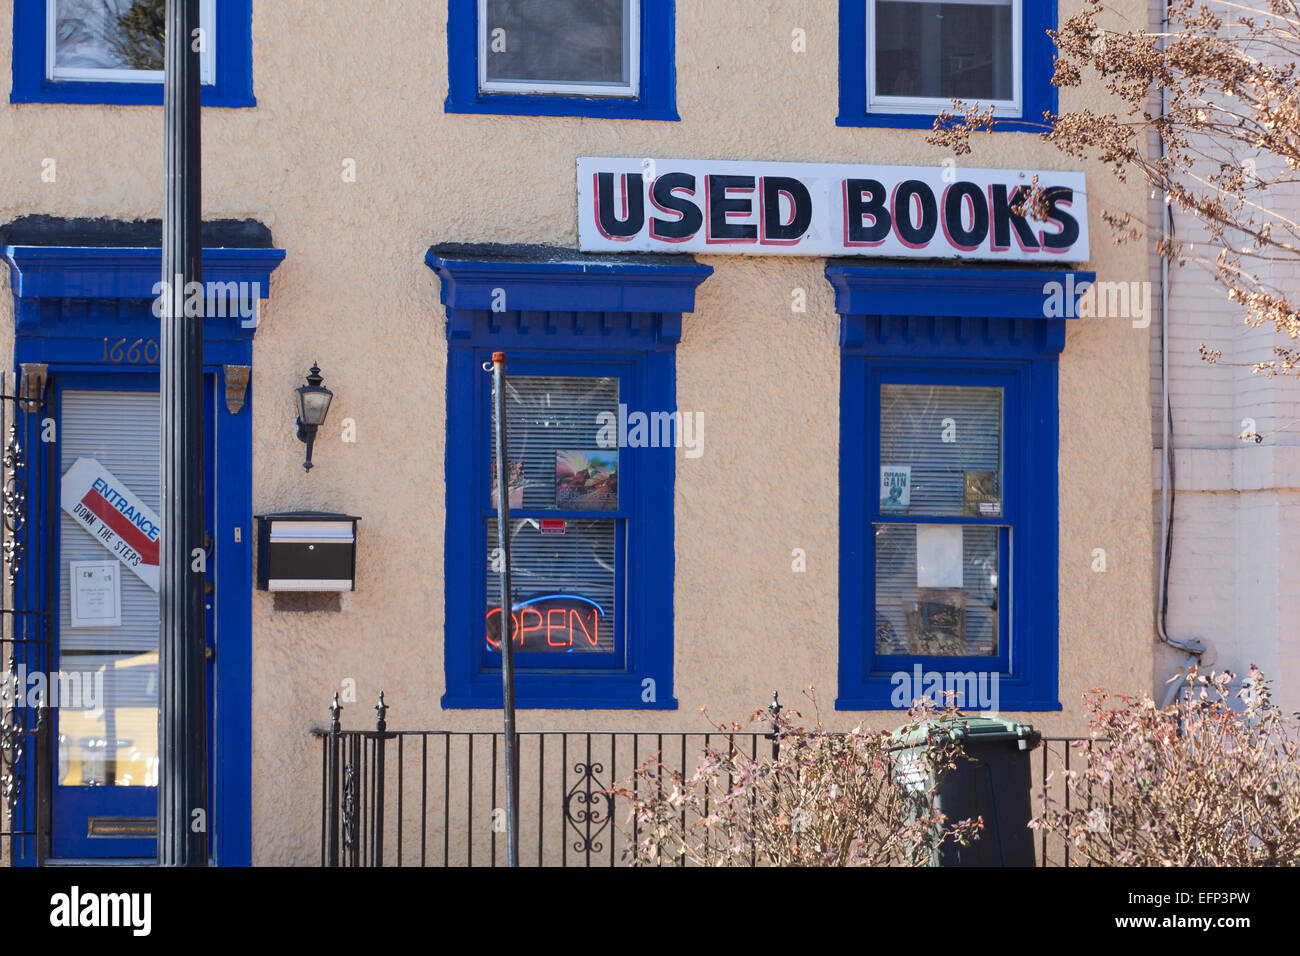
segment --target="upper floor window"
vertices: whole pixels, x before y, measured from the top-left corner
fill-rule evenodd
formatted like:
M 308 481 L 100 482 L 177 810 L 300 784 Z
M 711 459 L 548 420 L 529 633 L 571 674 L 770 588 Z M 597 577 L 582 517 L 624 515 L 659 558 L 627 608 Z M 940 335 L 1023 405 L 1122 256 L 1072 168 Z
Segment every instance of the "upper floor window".
M 841 0 L 841 112 L 837 124 L 929 128 L 940 111 L 951 109 L 953 100 L 990 108 L 1004 121 L 997 128 L 1030 129 L 1030 124 L 1042 122 L 1042 113 L 1055 109 L 1055 89 L 1051 84 L 1054 49 L 1047 31 L 1055 26 L 1055 3 L 1010 0 Z
M 165 8 L 164 0 L 15 0 L 12 101 L 161 105 L 164 60 Z M 251 76 L 251 0 L 200 0 L 200 48 L 203 105 L 233 107 L 254 105 Z
M 1020 96 L 1019 52 L 1016 42 L 1022 27 L 1022 0 L 961 0 L 945 2 L 919 2 L 915 0 L 868 0 L 867 74 L 869 111 L 934 114 L 949 106 L 952 99 L 991 105 L 1001 111 L 1017 112 Z
M 675 120 L 673 52 L 673 0 L 450 0 L 448 29 L 450 77 L 447 111 L 539 115 L 570 115 Z
M 516 0 L 478 0 L 478 24 L 480 91 L 632 97 L 637 96 L 639 43 L 632 42 L 639 36 L 640 0 L 565 0 L 552 4 L 521 3 Z
M 164 62 L 164 2 L 157 0 L 46 0 L 47 25 L 46 38 L 46 75 L 49 80 L 94 80 L 114 82 L 162 82 Z M 212 83 L 216 32 L 214 20 L 215 0 L 200 0 L 201 28 L 205 34 L 201 51 L 202 81 L 206 86 Z

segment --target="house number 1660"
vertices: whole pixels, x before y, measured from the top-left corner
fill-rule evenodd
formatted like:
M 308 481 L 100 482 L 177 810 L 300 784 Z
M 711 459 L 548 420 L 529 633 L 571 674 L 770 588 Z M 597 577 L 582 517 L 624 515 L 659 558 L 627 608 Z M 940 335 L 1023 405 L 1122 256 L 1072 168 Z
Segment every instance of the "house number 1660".
M 158 364 L 159 348 L 157 340 L 140 338 L 133 340 L 124 338 L 113 340 L 106 337 L 103 340 L 103 361 L 116 364 L 126 363 L 131 364 Z

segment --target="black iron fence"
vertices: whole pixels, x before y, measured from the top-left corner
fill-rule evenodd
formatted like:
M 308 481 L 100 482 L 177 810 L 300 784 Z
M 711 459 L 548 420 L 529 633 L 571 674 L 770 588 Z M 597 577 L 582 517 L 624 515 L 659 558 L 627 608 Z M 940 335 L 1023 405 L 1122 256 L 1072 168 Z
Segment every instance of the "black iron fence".
M 387 708 L 381 696 L 375 730 L 343 730 L 337 698 L 330 729 L 314 732 L 322 742 L 320 858 L 323 866 L 497 866 L 506 864 L 504 737 L 500 731 L 394 731 L 387 729 Z M 627 800 L 617 800 L 609 790 L 620 782 L 636 787 L 632 771 L 650 758 L 657 758 L 662 775 L 691 774 L 706 748 L 734 748 L 756 760 L 765 747 L 775 752 L 779 740 L 765 732 L 537 732 L 518 732 L 520 771 L 520 862 L 524 865 L 609 867 L 648 864 L 630 837 Z M 1034 800 L 1047 796 L 1068 809 L 1072 798 L 1059 771 L 1079 761 L 1072 738 L 1043 738 Z M 1039 866 L 1070 865 L 1070 849 L 1062 839 L 1043 833 L 1039 847 Z
M 50 525 L 41 511 L 39 494 L 51 465 L 52 436 L 47 434 L 42 398 L 45 386 L 45 365 L 24 365 L 20 375 L 0 371 L 0 689 L 0 863 L 43 862 L 48 850 L 53 748 L 49 673 L 52 654 L 46 604 L 48 581 L 45 566 Z
M 330 730 L 315 732 L 322 741 L 321 861 L 324 866 L 498 866 L 506 862 L 504 734 L 497 731 L 389 731 L 386 726 L 386 708 L 381 697 L 374 731 L 342 731 L 337 700 Z M 725 741 L 757 758 L 760 748 L 773 746 L 770 733 L 540 732 L 518 732 L 520 776 L 520 859 L 522 864 L 594 867 L 643 864 L 624 829 L 626 806 L 617 807 L 610 788 L 632 776 L 632 770 L 653 756 L 669 769 L 689 772 L 703 749 Z

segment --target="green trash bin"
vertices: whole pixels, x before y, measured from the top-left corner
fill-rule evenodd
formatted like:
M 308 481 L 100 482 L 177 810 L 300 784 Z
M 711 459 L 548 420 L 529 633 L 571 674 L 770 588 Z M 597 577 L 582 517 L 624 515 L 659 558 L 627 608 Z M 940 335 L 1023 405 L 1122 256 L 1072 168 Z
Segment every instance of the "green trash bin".
M 978 837 L 969 847 L 946 842 L 931 860 L 931 866 L 1035 866 L 1033 832 L 1027 827 L 1031 817 L 1031 753 L 1041 741 L 1041 735 L 1030 725 L 996 717 L 968 717 L 955 720 L 948 718 L 933 720 L 899 740 L 897 760 L 900 782 L 919 793 L 934 787 L 927 771 L 920 771 L 918 747 L 924 746 L 928 733 L 942 733 L 961 743 L 962 752 L 956 767 L 946 772 L 934 788 L 933 805 L 951 821 L 982 817 L 984 826 Z

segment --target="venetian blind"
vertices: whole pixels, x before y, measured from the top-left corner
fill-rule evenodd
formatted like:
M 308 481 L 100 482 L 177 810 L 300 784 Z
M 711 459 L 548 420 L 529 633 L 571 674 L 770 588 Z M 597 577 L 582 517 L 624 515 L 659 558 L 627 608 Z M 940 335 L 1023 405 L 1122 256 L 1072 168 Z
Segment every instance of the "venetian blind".
M 563 533 L 543 532 L 539 519 L 512 519 L 510 523 L 512 585 L 516 607 L 554 595 L 576 596 L 599 607 L 598 628 L 571 626 L 573 640 L 563 647 L 548 645 L 545 633 L 530 630 L 541 621 L 520 619 L 519 627 L 525 631 L 524 651 L 591 653 L 613 653 L 616 621 L 615 585 L 616 579 L 616 529 L 614 520 L 565 520 Z M 497 521 L 491 518 L 487 523 L 487 593 L 489 610 L 500 607 L 499 575 L 492 567 L 492 556 L 497 548 Z M 501 636 L 494 621 L 488 629 L 495 642 Z M 595 629 L 596 644 L 591 643 L 586 634 Z
M 88 710 L 89 700 L 63 708 L 86 713 L 62 716 L 58 751 L 61 781 L 68 785 L 152 785 L 157 733 L 157 669 L 159 633 L 159 597 L 125 565 L 119 564 L 121 626 L 71 628 L 69 563 L 73 561 L 119 562 L 115 556 L 59 508 L 59 671 L 77 675 L 83 688 L 93 687 L 97 677 L 102 681 L 98 706 Z M 156 513 L 159 509 L 160 409 L 158 393 L 115 391 L 63 392 L 61 420 L 61 473 L 65 473 L 80 458 L 94 458 Z
M 931 386 L 885 384 L 881 388 L 880 467 L 910 467 L 910 505 L 905 513 L 944 516 L 962 516 L 965 511 L 967 473 L 994 473 L 999 496 L 1001 492 L 1003 389 L 983 387 Z
M 554 510 L 557 506 L 557 458 L 579 452 L 617 465 L 618 448 L 602 448 L 597 438 L 617 441 L 617 433 L 608 428 L 601 435 L 603 412 L 617 420 L 619 401 L 619 379 L 565 376 L 509 376 L 506 387 L 508 454 L 510 461 L 511 507 Z M 495 444 L 491 441 L 491 475 L 496 471 Z M 492 507 L 496 508 L 496 483 L 493 477 L 491 491 Z M 614 510 L 617 506 L 616 490 L 612 507 L 602 507 L 595 510 Z M 569 501 L 562 506 L 571 510 L 575 505 Z
M 926 524 L 925 516 L 999 518 L 1003 515 L 1002 448 L 1003 393 L 1001 388 L 888 384 L 881 386 L 880 449 L 881 499 L 885 499 L 885 476 L 901 476 L 907 491 L 893 504 L 882 501 L 878 512 L 892 516 L 916 516 L 916 523 L 882 523 L 875 525 L 876 654 L 886 655 L 953 656 L 990 656 L 998 653 L 999 529 L 994 526 Z
M 516 606 L 556 607 L 543 600 L 560 594 L 581 600 L 574 607 L 589 630 L 574 627 L 571 641 L 535 630 L 539 616 L 517 609 L 526 652 L 567 653 L 611 653 L 614 649 L 616 617 L 617 520 L 598 517 L 601 511 L 615 512 L 619 506 L 619 460 L 617 447 L 601 447 L 616 443 L 620 380 L 606 377 L 509 375 L 506 386 L 510 499 L 511 509 L 591 513 L 589 518 L 548 519 L 544 530 L 541 519 L 512 517 L 510 522 L 513 599 Z M 486 566 L 488 612 L 500 607 L 498 568 L 493 566 L 497 550 L 496 519 L 486 520 Z M 491 505 L 497 506 L 495 445 L 493 441 Z M 592 618 L 580 609 L 597 608 L 595 643 L 588 639 Z M 499 639 L 499 616 L 484 629 L 493 640 Z

